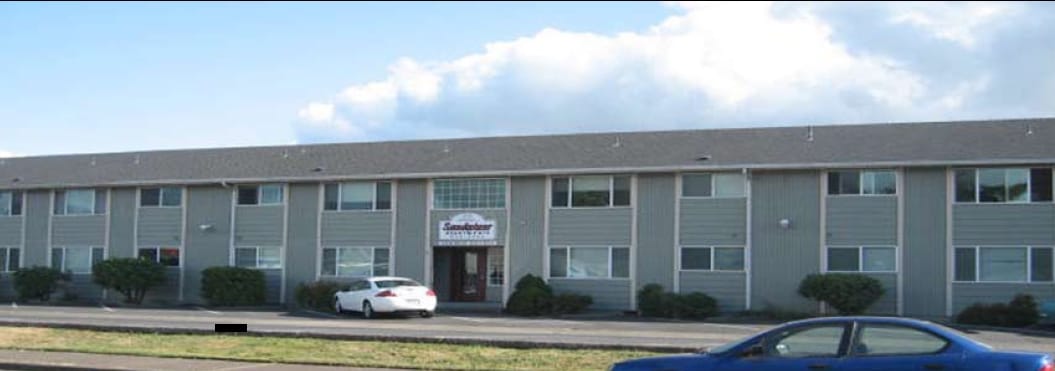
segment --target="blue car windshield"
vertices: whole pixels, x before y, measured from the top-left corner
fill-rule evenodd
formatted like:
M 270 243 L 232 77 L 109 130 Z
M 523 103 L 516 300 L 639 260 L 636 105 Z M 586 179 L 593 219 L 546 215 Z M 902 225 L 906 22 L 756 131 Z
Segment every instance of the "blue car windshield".
M 753 334 L 748 336 L 732 342 L 722 345 L 715 347 L 710 348 L 705 351 L 707 353 L 714 354 L 718 354 L 725 353 L 755 338 L 758 334 Z

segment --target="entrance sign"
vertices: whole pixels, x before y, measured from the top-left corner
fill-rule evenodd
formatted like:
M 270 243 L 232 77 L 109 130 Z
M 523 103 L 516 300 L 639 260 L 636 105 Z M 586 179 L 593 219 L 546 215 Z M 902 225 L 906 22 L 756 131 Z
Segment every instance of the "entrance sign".
M 442 245 L 493 245 L 497 243 L 496 238 L 496 224 L 494 220 L 488 220 L 476 213 L 462 213 L 453 216 L 448 220 L 440 221 L 438 231 L 438 242 Z

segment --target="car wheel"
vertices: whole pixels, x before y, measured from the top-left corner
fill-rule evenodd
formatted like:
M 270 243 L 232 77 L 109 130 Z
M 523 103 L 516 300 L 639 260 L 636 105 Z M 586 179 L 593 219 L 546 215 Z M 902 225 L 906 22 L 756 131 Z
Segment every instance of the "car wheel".
M 366 300 L 363 304 L 363 306 L 362 313 L 364 318 L 369 319 L 374 318 L 375 314 L 371 304 L 367 301 Z
M 434 316 L 434 312 L 432 311 L 422 311 L 420 314 L 421 317 L 426 318 L 430 318 Z
M 335 305 L 334 303 L 335 312 L 339 315 L 345 312 L 342 306 L 341 305 L 340 300 L 335 298 Z

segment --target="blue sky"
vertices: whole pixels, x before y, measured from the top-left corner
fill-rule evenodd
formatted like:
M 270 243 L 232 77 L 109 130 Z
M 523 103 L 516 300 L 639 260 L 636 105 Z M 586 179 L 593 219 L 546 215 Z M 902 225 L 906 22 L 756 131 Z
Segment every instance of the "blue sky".
M 1055 5 L 1026 3 L 758 3 L 754 4 L 600 3 L 3 3 L 0 11 L 0 156 L 279 144 L 602 131 L 1053 116 L 1055 104 Z

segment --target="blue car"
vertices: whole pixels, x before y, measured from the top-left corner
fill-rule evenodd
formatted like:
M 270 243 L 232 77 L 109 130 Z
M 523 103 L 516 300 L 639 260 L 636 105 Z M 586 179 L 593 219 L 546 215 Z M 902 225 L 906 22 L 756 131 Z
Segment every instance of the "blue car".
M 960 371 L 1053 371 L 1052 357 L 1046 354 L 1018 352 L 1002 352 L 958 334 L 954 331 L 929 322 L 900 318 L 866 317 L 831 317 L 791 322 L 774 329 L 722 346 L 699 353 L 646 358 L 624 361 L 611 366 L 612 371 L 678 371 L 905 371 L 930 371 L 937 370 Z

